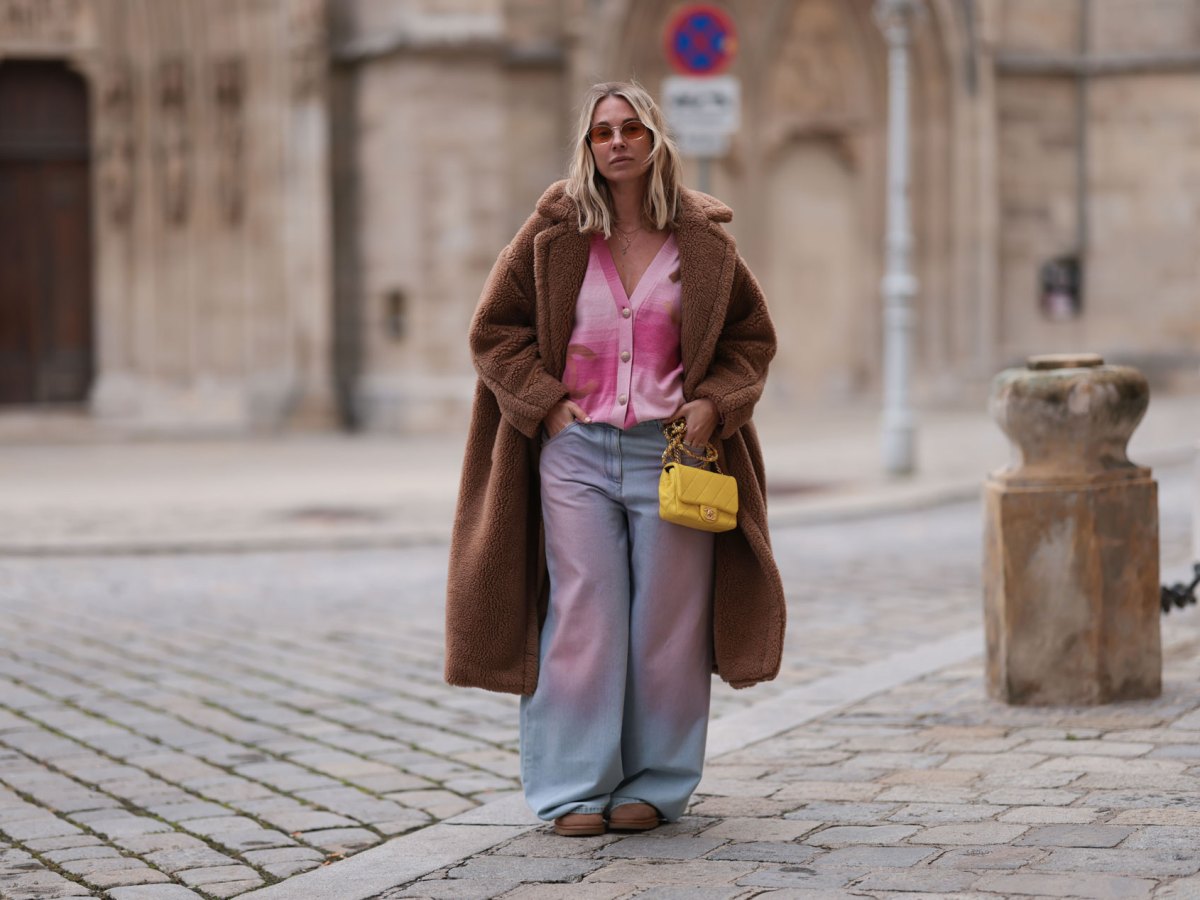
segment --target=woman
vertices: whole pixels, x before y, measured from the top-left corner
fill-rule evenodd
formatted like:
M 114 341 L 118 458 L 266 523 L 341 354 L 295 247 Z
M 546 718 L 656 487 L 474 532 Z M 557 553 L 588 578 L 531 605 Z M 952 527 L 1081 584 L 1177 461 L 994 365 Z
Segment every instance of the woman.
M 751 416 L 776 345 L 762 293 L 722 226 L 732 213 L 715 199 L 680 186 L 678 154 L 647 91 L 632 82 L 596 84 L 585 96 L 569 179 L 551 186 L 492 270 L 471 327 L 470 342 L 479 375 L 451 550 L 448 590 L 446 678 L 450 683 L 521 694 L 522 777 L 527 801 L 564 836 L 646 830 L 681 816 L 701 774 L 712 670 L 738 688 L 772 678 L 779 669 L 785 618 L 783 593 L 767 536 L 762 459 Z M 657 489 L 666 422 L 684 419 L 689 445 L 717 444 L 721 468 L 739 482 L 738 528 L 715 536 L 659 520 Z

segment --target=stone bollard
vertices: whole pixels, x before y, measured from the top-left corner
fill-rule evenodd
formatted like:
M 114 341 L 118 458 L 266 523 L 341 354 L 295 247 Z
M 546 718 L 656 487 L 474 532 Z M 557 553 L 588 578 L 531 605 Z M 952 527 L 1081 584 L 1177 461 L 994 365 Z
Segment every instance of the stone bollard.
M 1128 441 L 1149 406 L 1147 379 L 1133 367 L 1107 366 L 1095 355 L 1031 357 L 1026 368 L 1005 370 L 995 378 L 989 405 L 993 416 L 1014 445 L 1013 462 L 988 478 L 985 490 L 986 515 L 984 581 L 988 693 L 998 700 L 1022 705 L 1084 705 L 1158 696 L 1161 690 L 1161 666 L 1157 487 L 1149 469 L 1132 464 L 1125 453 Z

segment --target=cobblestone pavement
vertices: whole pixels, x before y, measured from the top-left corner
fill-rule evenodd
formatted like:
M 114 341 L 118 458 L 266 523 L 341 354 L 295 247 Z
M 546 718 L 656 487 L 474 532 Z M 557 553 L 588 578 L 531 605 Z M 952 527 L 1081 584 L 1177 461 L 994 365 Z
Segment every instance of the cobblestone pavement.
M 426 898 L 537 900 L 544 898 L 733 900 L 737 898 L 904 897 L 975 897 L 1196 898 L 1200 891 L 1200 631 L 1193 623 L 1189 639 L 1174 642 L 1162 699 L 1087 710 L 1015 709 L 982 699 L 980 664 L 953 667 L 711 763 L 687 817 L 646 835 L 567 839 L 541 828 L 410 885 L 383 893 L 379 899 Z
M 447 688 L 440 679 L 444 545 L 357 553 L 0 559 L 0 898 L 106 897 L 116 900 L 165 900 L 228 897 L 317 867 L 506 794 L 516 787 L 515 698 Z M 387 896 L 560 896 L 568 880 L 572 897 L 619 897 L 657 883 L 645 897 L 705 897 L 748 896 L 773 888 L 953 891 L 995 884 L 1016 895 L 1031 871 L 1088 872 L 1113 896 L 1138 896 L 1165 878 L 1195 874 L 1181 829 L 1191 825 L 1200 740 L 1191 640 L 1192 612 L 1167 619 L 1177 648 L 1164 701 L 1084 714 L 1013 712 L 980 700 L 978 666 L 952 669 L 717 761 L 687 821 L 644 837 L 563 843 L 539 832 Z M 789 596 L 791 620 L 786 666 L 777 683 L 747 692 L 715 691 L 714 716 L 979 623 L 979 510 L 975 503 L 906 514 L 779 530 L 775 538 Z M 1190 472 L 1161 471 L 1164 559 L 1175 565 L 1186 559 Z M 1080 844 L 1068 826 L 1115 828 L 1113 845 Z M 1148 852 L 1163 865 L 1125 871 Z

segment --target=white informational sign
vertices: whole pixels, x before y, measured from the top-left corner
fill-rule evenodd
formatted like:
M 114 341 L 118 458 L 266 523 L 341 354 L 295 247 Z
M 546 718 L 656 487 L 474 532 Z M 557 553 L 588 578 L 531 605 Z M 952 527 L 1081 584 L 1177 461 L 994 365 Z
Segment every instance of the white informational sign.
M 731 141 L 728 133 L 689 131 L 675 131 L 676 144 L 682 156 L 697 158 L 719 158 L 724 156 L 728 153 Z
M 681 151 L 685 156 L 702 157 L 718 157 L 728 152 L 730 135 L 740 126 L 740 80 L 734 76 L 700 77 L 673 76 L 664 79 L 662 93 L 663 110 Z

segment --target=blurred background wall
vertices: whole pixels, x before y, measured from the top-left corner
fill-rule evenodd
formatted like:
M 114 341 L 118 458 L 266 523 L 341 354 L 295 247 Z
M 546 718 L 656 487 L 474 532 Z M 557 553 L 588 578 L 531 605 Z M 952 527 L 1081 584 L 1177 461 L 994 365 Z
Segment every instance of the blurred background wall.
M 580 94 L 592 81 L 636 77 L 656 94 L 669 69 L 662 46 L 671 0 L 0 0 L 0 405 L 40 415 L 66 409 L 86 418 L 150 429 L 257 430 L 291 425 L 421 431 L 461 423 L 473 378 L 464 334 L 490 264 L 549 183 L 564 175 Z M 1030 353 L 1082 348 L 1142 366 L 1161 385 L 1196 374 L 1200 339 L 1200 0 L 926 0 L 913 50 L 913 210 L 916 232 L 918 397 L 923 403 L 978 402 L 981 385 L 995 370 Z M 742 81 L 742 126 L 712 173 L 711 191 L 736 210 L 731 229 L 767 292 L 782 342 L 765 403 L 775 408 L 873 399 L 879 390 L 886 105 L 885 49 L 870 0 L 726 0 L 740 39 L 731 73 Z

